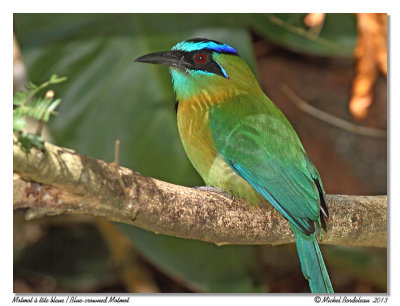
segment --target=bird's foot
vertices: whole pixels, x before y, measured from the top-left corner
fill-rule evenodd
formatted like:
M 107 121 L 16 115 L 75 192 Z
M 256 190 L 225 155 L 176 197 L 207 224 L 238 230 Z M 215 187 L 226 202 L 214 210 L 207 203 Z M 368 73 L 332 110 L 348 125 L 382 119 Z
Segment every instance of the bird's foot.
M 195 186 L 192 188 L 199 190 L 211 192 L 214 192 L 222 195 L 229 198 L 233 201 L 235 201 L 235 197 L 231 194 L 225 191 L 224 189 L 216 187 L 210 186 Z

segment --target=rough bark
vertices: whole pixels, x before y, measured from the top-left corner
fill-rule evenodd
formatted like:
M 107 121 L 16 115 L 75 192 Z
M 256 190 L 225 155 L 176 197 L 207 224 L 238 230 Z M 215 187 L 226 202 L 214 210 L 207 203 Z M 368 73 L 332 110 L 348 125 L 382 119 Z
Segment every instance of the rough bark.
M 203 240 L 219 244 L 268 244 L 273 245 L 294 242 L 294 238 L 286 220 L 270 207 L 253 207 L 239 199 L 233 200 L 225 195 L 214 192 L 209 192 L 172 184 L 148 177 L 129 169 L 107 162 L 79 154 L 69 149 L 58 147 L 46 142 L 44 152 L 33 148 L 29 154 L 23 151 L 18 144 L 14 143 L 13 148 L 14 176 L 14 209 L 28 208 L 26 218 L 30 219 L 47 215 L 68 214 L 82 214 L 105 217 L 110 220 L 131 224 L 154 232 L 186 238 Z M 321 243 L 338 245 L 387 247 L 387 196 L 367 196 L 327 195 L 327 199 L 330 216 L 327 225 L 327 232 L 322 233 Z

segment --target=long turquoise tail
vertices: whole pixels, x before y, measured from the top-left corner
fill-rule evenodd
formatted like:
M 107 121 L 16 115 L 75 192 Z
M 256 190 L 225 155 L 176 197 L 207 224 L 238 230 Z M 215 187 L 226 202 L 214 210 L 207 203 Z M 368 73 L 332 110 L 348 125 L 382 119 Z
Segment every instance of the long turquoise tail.
M 297 249 L 301 264 L 303 274 L 308 281 L 312 293 L 334 293 L 330 280 L 315 234 L 308 236 L 306 235 L 294 226 L 290 225 L 293 231 L 295 236 Z

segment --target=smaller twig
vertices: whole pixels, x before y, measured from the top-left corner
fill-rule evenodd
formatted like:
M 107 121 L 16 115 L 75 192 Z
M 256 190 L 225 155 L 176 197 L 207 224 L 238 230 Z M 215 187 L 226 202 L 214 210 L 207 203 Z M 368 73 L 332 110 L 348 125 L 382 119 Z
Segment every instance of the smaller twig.
M 128 208 L 131 208 L 132 204 L 132 202 L 129 196 L 129 194 L 127 190 L 128 189 L 125 184 L 119 171 L 118 170 L 116 171 L 117 175 L 117 179 L 123 191 L 125 199 L 129 203 Z M 119 167 L 119 154 L 120 144 L 120 140 L 117 139 L 115 142 L 115 152 L 114 161 L 112 164 L 117 170 Z M 133 222 L 136 218 L 137 210 L 133 210 L 131 209 L 130 212 L 130 217 Z
M 119 167 L 119 155 L 120 141 L 118 138 L 115 142 L 115 153 L 113 165 L 117 168 Z M 129 195 L 127 192 L 127 188 L 125 184 L 122 179 L 121 175 L 118 170 L 117 173 L 117 178 L 122 189 L 125 197 L 128 201 L 129 197 Z
M 310 115 L 332 125 L 352 133 L 373 137 L 382 138 L 387 138 L 387 131 L 382 129 L 378 129 L 364 126 L 352 123 L 332 115 L 321 110 L 309 104 L 297 96 L 291 88 L 286 84 L 282 84 L 281 88 L 288 98 L 292 102 L 301 110 Z
M 115 149 L 114 158 L 114 162 L 118 167 L 119 163 L 119 153 L 120 145 L 120 141 L 118 138 L 115 142 Z
M 43 127 L 45 122 L 43 120 L 39 120 L 35 131 L 35 135 L 37 136 L 41 136 Z

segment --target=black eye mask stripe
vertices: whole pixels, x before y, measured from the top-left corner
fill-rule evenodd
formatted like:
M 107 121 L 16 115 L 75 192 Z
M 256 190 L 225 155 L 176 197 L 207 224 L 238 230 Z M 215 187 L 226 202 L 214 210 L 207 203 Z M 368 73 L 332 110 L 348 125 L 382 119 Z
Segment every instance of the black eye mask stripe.
M 179 51 L 179 57 L 184 57 L 186 62 L 191 64 L 186 68 L 188 69 L 195 70 L 207 72 L 219 75 L 225 78 L 229 78 L 228 76 L 221 66 L 215 61 L 212 58 L 213 51 L 205 49 L 198 50 L 189 52 L 185 51 Z M 206 57 L 204 62 L 200 63 L 196 61 L 196 56 L 200 55 L 200 54 Z M 236 55 L 235 53 L 231 55 Z

